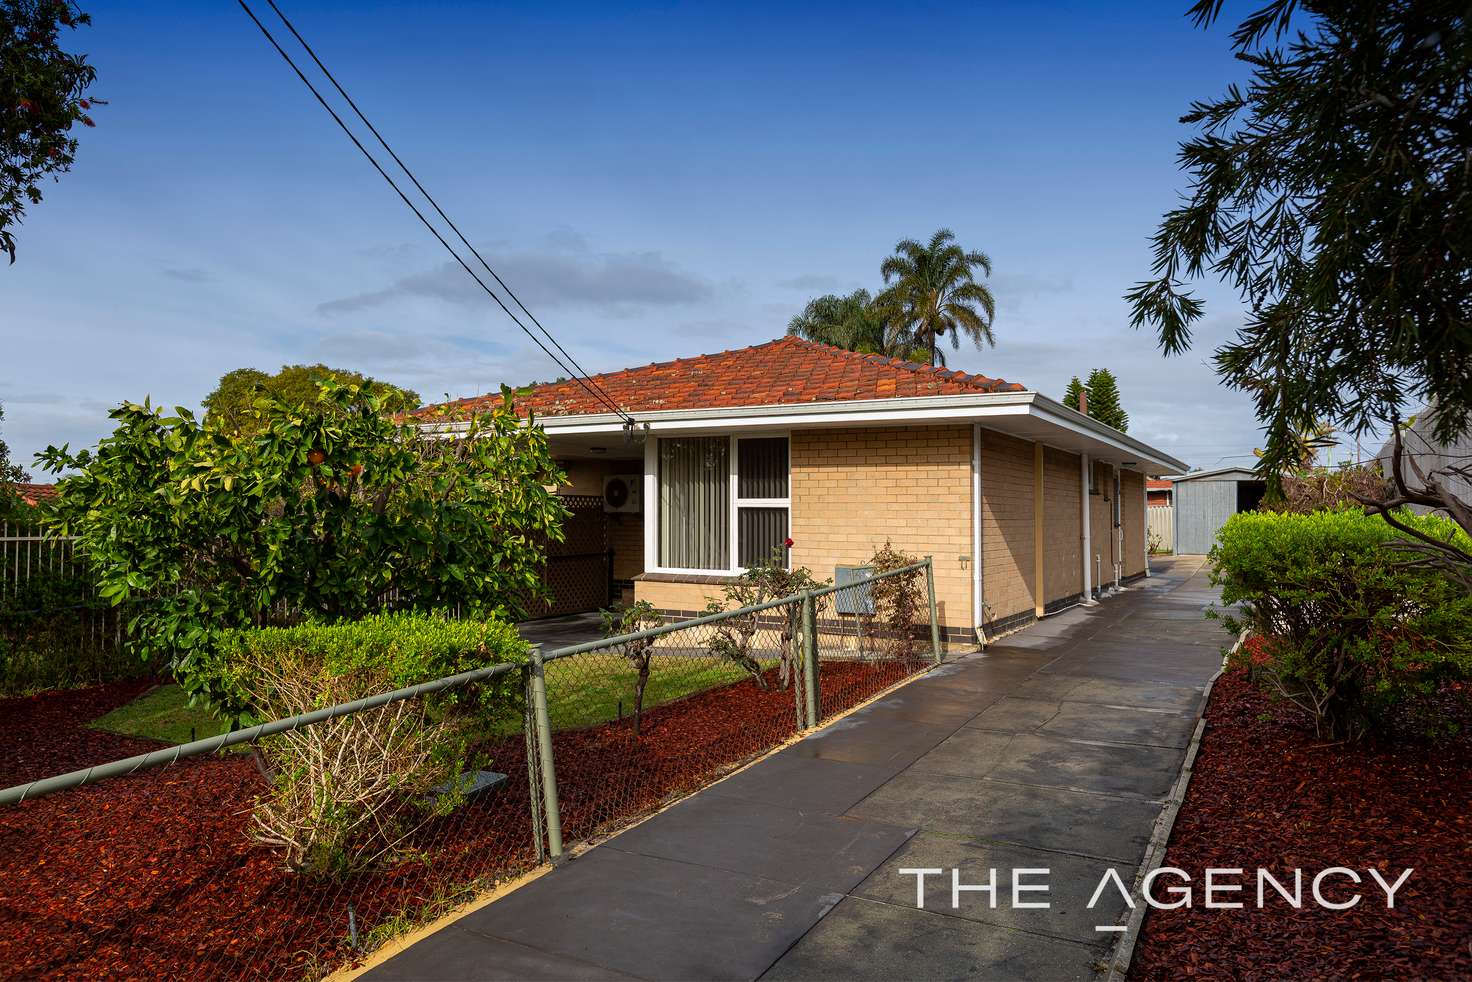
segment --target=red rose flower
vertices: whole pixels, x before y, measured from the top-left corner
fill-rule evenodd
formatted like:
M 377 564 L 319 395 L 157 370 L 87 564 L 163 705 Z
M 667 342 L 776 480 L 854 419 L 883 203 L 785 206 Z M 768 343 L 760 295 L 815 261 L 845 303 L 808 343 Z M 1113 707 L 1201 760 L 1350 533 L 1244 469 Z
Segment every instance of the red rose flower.
M 783 545 L 787 548 L 792 548 L 794 544 L 794 540 L 790 537 L 784 539 Z

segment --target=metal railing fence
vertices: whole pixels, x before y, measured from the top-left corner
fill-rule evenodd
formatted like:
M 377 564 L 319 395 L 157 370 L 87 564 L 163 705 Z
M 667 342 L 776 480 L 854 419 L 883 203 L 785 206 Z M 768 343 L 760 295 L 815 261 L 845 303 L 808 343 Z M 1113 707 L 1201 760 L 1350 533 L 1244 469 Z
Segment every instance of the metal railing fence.
M 716 779 L 940 660 L 932 565 L 927 561 L 861 581 L 530 656 L 524 664 L 500 664 L 17 785 L 0 793 L 0 915 L 0 975 L 267 978 L 319 977 L 388 937 L 584 841 L 608 834 Z M 492 721 L 459 711 L 483 698 L 501 708 Z M 450 770 L 431 743 L 458 748 Z

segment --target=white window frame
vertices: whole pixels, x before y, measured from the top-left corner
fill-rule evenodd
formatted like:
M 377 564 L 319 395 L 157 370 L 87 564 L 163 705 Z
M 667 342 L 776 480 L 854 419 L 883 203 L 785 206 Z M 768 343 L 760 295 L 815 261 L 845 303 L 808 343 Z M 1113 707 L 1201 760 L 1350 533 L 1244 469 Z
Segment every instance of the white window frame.
M 681 432 L 678 436 L 725 436 L 728 440 L 729 487 L 728 492 L 728 547 L 729 567 L 725 569 L 706 569 L 663 566 L 659 564 L 659 525 L 660 516 L 658 436 L 653 435 L 646 441 L 644 467 L 645 537 L 646 571 L 667 574 L 701 576 L 738 576 L 747 570 L 738 564 L 739 550 L 739 508 L 783 508 L 788 512 L 789 537 L 791 533 L 791 507 L 792 479 L 790 430 L 739 433 L 727 432 Z M 788 497 L 779 498 L 739 498 L 739 444 L 742 439 L 759 439 L 780 438 L 787 440 Z

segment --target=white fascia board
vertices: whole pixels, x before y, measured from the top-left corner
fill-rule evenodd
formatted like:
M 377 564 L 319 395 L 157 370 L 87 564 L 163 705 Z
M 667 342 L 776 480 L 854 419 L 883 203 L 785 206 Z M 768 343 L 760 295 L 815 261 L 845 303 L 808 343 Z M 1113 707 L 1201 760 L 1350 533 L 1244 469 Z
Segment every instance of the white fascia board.
M 1185 471 L 1187 464 L 1035 392 L 988 393 L 688 410 L 664 410 L 637 413 L 637 424 L 654 434 L 835 426 L 949 422 L 1003 423 L 1008 418 L 1029 417 L 1108 446 L 1147 465 L 1154 471 Z M 617 435 L 624 430 L 624 420 L 613 413 L 568 416 L 544 416 L 534 419 L 550 435 Z M 464 430 L 466 423 L 421 423 L 429 433 L 451 434 Z

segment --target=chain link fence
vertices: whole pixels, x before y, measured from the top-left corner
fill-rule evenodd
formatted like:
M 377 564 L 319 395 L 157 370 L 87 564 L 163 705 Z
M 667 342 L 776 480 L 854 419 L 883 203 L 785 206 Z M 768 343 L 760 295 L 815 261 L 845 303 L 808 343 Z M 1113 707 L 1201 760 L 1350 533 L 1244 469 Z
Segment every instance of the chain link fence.
M 934 663 L 939 652 L 928 561 L 868 580 L 550 652 L 534 652 L 529 664 L 495 666 L 0 791 L 0 977 L 319 978 L 392 937 L 586 840 L 603 836 L 710 782 Z M 465 706 L 498 706 L 494 714 L 465 713 Z

